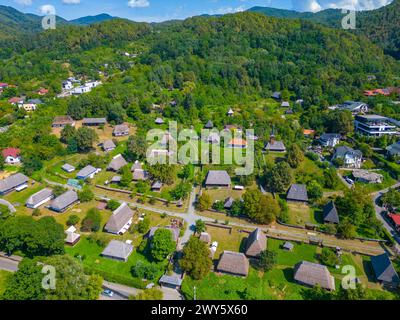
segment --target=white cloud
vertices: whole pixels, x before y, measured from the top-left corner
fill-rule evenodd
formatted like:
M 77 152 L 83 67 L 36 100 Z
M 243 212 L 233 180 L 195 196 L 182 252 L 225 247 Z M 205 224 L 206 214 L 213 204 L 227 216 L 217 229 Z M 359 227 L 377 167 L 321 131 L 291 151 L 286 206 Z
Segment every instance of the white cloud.
M 43 5 L 39 8 L 39 12 L 44 15 L 54 15 L 56 14 L 56 10 L 54 6 L 52 5 Z
M 148 7 L 150 6 L 150 2 L 147 0 L 131 0 L 128 2 L 128 6 L 134 8 L 143 8 Z
M 314 12 L 326 9 L 333 8 L 340 8 L 352 10 L 370 10 L 378 8 L 388 4 L 392 2 L 392 0 L 292 0 L 293 9 L 300 11 L 309 11 Z
M 215 10 L 210 11 L 209 14 L 212 15 L 219 15 L 233 13 L 241 12 L 245 11 L 245 7 L 244 6 L 241 6 L 237 7 L 222 7 Z
M 32 0 L 14 0 L 14 2 L 21 5 L 28 6 L 32 5 Z
M 62 0 L 63 4 L 80 4 L 80 0 Z

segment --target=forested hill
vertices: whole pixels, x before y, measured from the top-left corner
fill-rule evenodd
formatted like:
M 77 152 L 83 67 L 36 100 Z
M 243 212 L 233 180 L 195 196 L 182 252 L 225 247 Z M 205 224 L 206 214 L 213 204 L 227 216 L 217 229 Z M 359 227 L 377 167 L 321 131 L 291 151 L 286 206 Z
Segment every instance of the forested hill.
M 357 25 L 355 33 L 363 35 L 367 37 L 380 46 L 389 54 L 400 60 L 400 0 L 394 0 L 391 4 L 375 10 L 358 12 L 356 17 Z M 315 13 L 308 12 L 304 13 L 290 10 L 286 10 L 264 7 L 253 7 L 248 11 L 261 13 L 270 16 L 295 19 L 303 19 L 322 24 L 335 28 L 341 28 L 341 22 L 344 16 L 339 9 L 331 9 L 325 10 Z

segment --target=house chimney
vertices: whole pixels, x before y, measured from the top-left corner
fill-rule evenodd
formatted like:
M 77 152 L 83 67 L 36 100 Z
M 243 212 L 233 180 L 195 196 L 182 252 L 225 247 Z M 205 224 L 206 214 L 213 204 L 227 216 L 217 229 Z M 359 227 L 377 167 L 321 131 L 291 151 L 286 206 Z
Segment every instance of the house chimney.
M 272 133 L 270 136 L 270 144 L 274 144 L 276 140 L 275 137 L 274 133 L 273 135 Z

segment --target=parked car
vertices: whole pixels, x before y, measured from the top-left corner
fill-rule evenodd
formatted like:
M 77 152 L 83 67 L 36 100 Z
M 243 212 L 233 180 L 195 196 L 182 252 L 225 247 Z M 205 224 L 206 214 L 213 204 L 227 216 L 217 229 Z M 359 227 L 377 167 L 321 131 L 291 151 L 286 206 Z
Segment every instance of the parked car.
M 351 185 L 355 184 L 354 183 L 354 181 L 348 177 L 343 178 L 345 179 L 345 181 Z
M 114 293 L 114 292 L 108 289 L 105 289 L 102 293 L 104 296 L 113 297 Z

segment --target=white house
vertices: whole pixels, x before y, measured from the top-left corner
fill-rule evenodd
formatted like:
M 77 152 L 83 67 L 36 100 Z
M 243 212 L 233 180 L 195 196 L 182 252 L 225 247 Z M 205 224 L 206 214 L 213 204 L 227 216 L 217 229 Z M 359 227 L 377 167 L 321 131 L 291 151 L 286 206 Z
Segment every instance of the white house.
M 359 150 L 355 150 L 349 147 L 345 146 L 341 146 L 337 147 L 334 155 L 332 159 L 333 160 L 338 159 L 342 159 L 343 161 L 343 166 L 345 167 L 358 169 L 361 168 L 362 162 L 362 152 Z
M 20 150 L 17 148 L 7 148 L 2 151 L 2 155 L 6 164 L 15 165 L 21 163 Z
M 78 172 L 76 177 L 81 180 L 92 179 L 93 179 L 95 175 L 101 171 L 101 169 L 100 168 L 96 168 L 90 165 L 88 165 Z
M 46 203 L 54 198 L 53 190 L 46 188 L 34 194 L 27 200 L 26 205 L 28 208 L 35 209 Z

